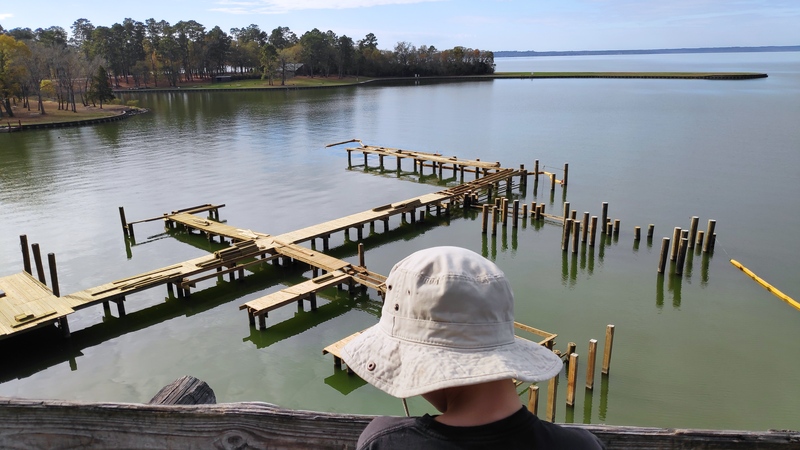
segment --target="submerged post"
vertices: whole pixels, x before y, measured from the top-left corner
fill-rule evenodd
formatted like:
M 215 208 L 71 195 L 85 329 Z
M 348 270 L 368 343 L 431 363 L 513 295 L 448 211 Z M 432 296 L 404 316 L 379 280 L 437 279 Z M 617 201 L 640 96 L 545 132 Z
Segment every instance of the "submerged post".
M 691 221 L 688 238 L 689 240 L 689 244 L 688 248 L 693 250 L 695 241 L 699 223 L 699 216 L 692 216 Z
M 598 216 L 592 216 L 591 219 L 591 225 L 590 236 L 589 245 L 593 247 L 595 246 L 598 220 Z
M 518 228 L 519 216 L 519 200 L 514 200 L 513 205 L 513 220 L 512 227 L 514 228 Z
M 534 179 L 536 183 L 538 183 L 539 167 L 539 161 L 537 158 L 534 163 Z
M 589 228 L 590 213 L 588 212 L 584 212 L 582 223 L 582 231 L 581 242 L 585 244 L 587 243 L 588 234 Z
M 568 176 L 569 165 L 570 164 L 566 163 L 564 165 L 564 171 L 562 183 L 562 186 L 566 187 L 567 186 Z
M 482 208 L 482 233 L 485 234 L 487 233 L 488 217 L 488 211 L 489 205 L 483 203 Z
M 581 224 L 578 220 L 573 220 L 572 243 L 573 247 L 572 252 L 577 254 L 579 247 L 579 241 L 581 230 Z
M 365 263 L 364 247 L 363 243 L 358 243 L 358 248 L 359 266 L 366 268 Z
M 555 422 L 556 406 L 556 402 L 558 382 L 559 376 L 557 375 L 550 379 L 548 387 L 548 402 L 546 416 L 546 420 L 551 422 Z

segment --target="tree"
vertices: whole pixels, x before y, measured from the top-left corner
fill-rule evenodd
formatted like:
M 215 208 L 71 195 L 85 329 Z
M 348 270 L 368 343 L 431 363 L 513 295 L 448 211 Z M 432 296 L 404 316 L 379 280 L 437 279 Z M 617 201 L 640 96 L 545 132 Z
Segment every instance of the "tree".
M 94 76 L 88 93 L 88 97 L 92 102 L 99 101 L 101 110 L 103 106 L 103 102 L 115 99 L 112 90 L 107 70 L 103 66 L 99 66 L 97 72 Z
M 348 74 L 354 65 L 355 61 L 355 54 L 354 43 L 352 39 L 345 35 L 339 37 L 336 43 L 336 62 L 338 70 L 338 74 L 339 78 L 343 78 L 347 74 Z
M 88 20 L 84 18 L 79 18 L 71 25 L 72 36 L 69 42 L 74 46 L 80 49 L 87 58 L 89 56 L 92 34 L 95 28 L 93 24 Z
M 40 42 L 32 41 L 28 47 L 30 51 L 23 60 L 27 74 L 27 83 L 37 96 L 38 100 L 38 104 L 37 109 L 42 115 L 46 114 L 43 103 L 41 89 L 43 80 L 47 79 L 50 73 L 48 62 L 48 48 Z M 28 110 L 30 108 L 28 103 Z
M 277 69 L 279 60 L 277 48 L 271 44 L 265 44 L 261 49 L 261 57 L 260 61 L 262 66 L 262 80 L 268 77 L 268 83 L 271 87 L 273 84 L 273 78 L 274 74 Z
M 4 108 L 9 118 L 14 116 L 10 102 L 11 96 L 20 94 L 25 74 L 24 59 L 30 52 L 27 46 L 23 43 L 18 41 L 11 36 L 4 34 L 0 34 L 0 104 L 2 104 L 2 109 L 0 109 L 0 117 L 2 117 L 2 111 Z
M 224 73 L 226 64 L 230 51 L 232 39 L 218 26 L 216 26 L 206 34 L 206 55 L 210 71 L 210 75 L 213 76 L 217 73 Z

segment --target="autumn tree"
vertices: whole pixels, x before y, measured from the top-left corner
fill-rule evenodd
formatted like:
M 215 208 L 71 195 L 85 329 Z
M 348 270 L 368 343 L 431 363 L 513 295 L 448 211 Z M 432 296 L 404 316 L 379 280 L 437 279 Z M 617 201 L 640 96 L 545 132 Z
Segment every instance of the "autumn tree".
M 10 100 L 12 96 L 21 94 L 22 85 L 25 75 L 25 68 L 23 62 L 30 52 L 27 46 L 23 43 L 16 40 L 9 35 L 4 34 L 0 34 L 0 103 L 2 107 L 0 109 L 0 117 L 3 117 L 3 109 L 10 118 L 14 116 Z

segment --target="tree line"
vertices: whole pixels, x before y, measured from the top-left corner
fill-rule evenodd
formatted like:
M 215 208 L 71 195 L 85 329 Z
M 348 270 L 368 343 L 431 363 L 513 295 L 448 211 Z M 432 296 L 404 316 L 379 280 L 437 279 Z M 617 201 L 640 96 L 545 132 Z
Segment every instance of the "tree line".
M 272 85 L 278 78 L 283 86 L 288 75 L 323 76 L 394 77 L 450 75 L 481 75 L 494 73 L 494 56 L 492 52 L 460 47 L 443 50 L 424 45 L 417 47 L 407 42 L 398 42 L 392 50 L 379 50 L 377 37 L 371 32 L 359 40 L 329 31 L 323 32 L 315 28 L 299 36 L 287 27 L 277 27 L 270 32 L 263 31 L 255 23 L 243 28 L 231 28 L 228 34 L 218 26 L 209 29 L 194 20 L 171 23 L 152 19 L 141 22 L 127 18 L 110 26 L 96 26 L 83 17 L 73 23 L 69 34 L 61 27 L 0 29 L 0 101 L 6 113 L 12 115 L 10 100 L 19 99 L 29 108 L 28 96 L 35 96 L 42 112 L 41 95 L 54 92 L 60 107 L 75 109 L 76 92 L 83 102 L 108 100 L 104 83 L 112 82 L 117 87 L 122 80 L 137 87 L 177 86 L 180 81 L 206 80 L 217 75 L 228 74 L 244 77 L 261 77 Z M 101 68 L 107 75 L 105 81 L 98 78 Z

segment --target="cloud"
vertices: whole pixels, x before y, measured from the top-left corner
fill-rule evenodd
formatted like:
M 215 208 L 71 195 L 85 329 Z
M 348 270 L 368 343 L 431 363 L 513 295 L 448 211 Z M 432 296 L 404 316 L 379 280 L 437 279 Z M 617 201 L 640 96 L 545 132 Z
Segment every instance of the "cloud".
M 0 13 L 0 20 L 4 20 L 13 17 L 13 14 L 9 13 Z
M 212 9 L 213 11 L 226 12 L 236 14 L 241 14 L 253 12 L 266 14 L 285 13 L 303 10 L 344 9 L 364 8 L 376 6 L 412 4 L 430 2 L 443 1 L 445 0 L 261 0 L 257 2 L 223 0 L 216 3 L 222 7 Z

